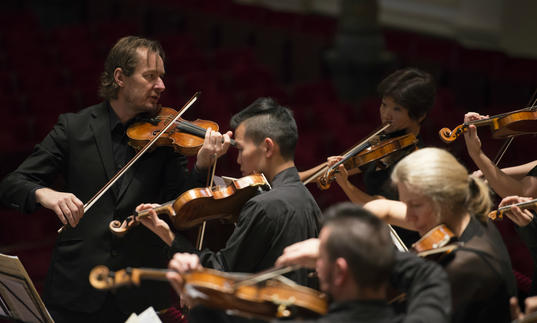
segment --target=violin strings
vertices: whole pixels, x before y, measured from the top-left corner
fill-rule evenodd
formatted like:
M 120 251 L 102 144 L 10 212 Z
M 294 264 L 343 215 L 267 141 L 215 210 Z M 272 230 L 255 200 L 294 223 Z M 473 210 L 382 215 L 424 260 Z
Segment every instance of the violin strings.
M 272 278 L 286 273 L 292 271 L 299 269 L 302 266 L 296 265 L 289 266 L 281 267 L 276 267 L 263 271 L 248 278 L 238 281 L 232 286 L 236 289 L 242 286 L 252 285 L 268 280 Z

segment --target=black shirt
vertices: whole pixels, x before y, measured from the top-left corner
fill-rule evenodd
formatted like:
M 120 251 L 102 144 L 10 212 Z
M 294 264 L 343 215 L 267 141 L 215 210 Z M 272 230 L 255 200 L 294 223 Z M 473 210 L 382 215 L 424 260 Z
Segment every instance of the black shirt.
M 363 179 L 366 193 L 370 195 L 379 195 L 392 200 L 399 200 L 397 189 L 392 183 L 391 178 L 391 174 L 397 162 L 415 150 L 416 147 L 420 148 L 424 146 L 423 142 L 420 136 L 417 136 L 418 141 L 416 146 L 414 145 L 408 147 L 400 151 L 393 153 L 390 157 L 390 163 L 387 167 L 383 167 L 377 162 L 370 163 L 363 168 Z M 394 226 L 396 231 L 405 244 L 405 245 L 410 246 L 420 238 L 416 232 Z M 387 135 L 381 140 L 388 140 L 405 134 L 407 130 L 402 130 Z
M 454 252 L 454 258 L 445 265 L 451 286 L 453 309 L 453 322 L 510 322 L 509 298 L 516 295 L 516 282 L 513 273 L 508 253 L 500 234 L 493 223 L 489 222 L 483 224 L 473 217 L 459 239 L 464 245 Z
M 110 122 L 110 128 L 112 144 L 112 149 L 116 172 L 123 168 L 126 163 L 134 156 L 134 151 L 128 144 L 128 136 L 126 135 L 126 131 L 127 127 L 121 123 L 115 112 L 109 104 L 108 105 Z M 116 182 L 112 188 L 118 193 L 120 189 L 122 182 L 122 176 Z
M 529 292 L 529 296 L 537 295 L 537 218 L 537 214 L 531 210 L 534 216 L 532 220 L 527 226 L 521 227 L 516 226 L 516 229 L 522 239 L 530 251 L 533 263 L 533 273 L 532 284 Z M 537 177 L 537 166 L 528 172 L 527 176 Z
M 281 172 L 274 177 L 271 190 L 260 194 L 250 199 L 242 208 L 235 228 L 225 247 L 216 253 L 207 249 L 200 252 L 196 251 L 189 242 L 181 234 L 177 234 L 171 249 L 180 252 L 194 252 L 198 253 L 203 266 L 227 272 L 236 272 L 255 273 L 274 266 L 275 261 L 283 252 L 284 248 L 294 243 L 318 236 L 321 211 L 310 193 L 301 182 L 295 167 L 291 167 Z M 308 285 L 307 273 L 302 269 L 289 274 L 288 277 L 303 285 Z M 190 248 L 185 250 L 185 244 L 189 244 Z
M 449 285 L 445 271 L 437 264 L 429 261 L 425 261 L 413 254 L 397 252 L 396 263 L 391 278 L 392 285 L 407 294 L 407 303 L 406 314 L 394 312 L 393 308 L 386 301 L 376 300 L 358 300 L 342 302 L 335 302 L 331 304 L 326 315 L 316 320 L 298 321 L 295 322 L 324 323 L 333 322 L 344 323 L 348 322 L 373 323 L 383 322 L 390 323 L 403 322 L 407 323 L 424 322 L 433 322 L 437 323 L 448 322 L 451 310 Z

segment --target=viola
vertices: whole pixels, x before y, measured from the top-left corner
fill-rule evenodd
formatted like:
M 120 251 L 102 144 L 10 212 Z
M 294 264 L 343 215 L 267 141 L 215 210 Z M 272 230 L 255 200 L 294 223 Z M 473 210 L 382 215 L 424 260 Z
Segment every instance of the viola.
M 497 220 L 495 219 L 502 220 L 503 218 L 503 214 L 510 211 L 512 207 L 516 206 L 522 209 L 527 209 L 533 207 L 537 205 L 537 199 L 534 199 L 529 201 L 508 205 L 506 206 L 500 207 L 496 210 L 492 211 L 488 214 L 488 218 L 492 220 Z
M 367 148 L 343 162 L 345 169 L 355 173 L 359 172 L 360 167 L 364 166 L 370 163 L 383 160 L 383 159 L 388 159 L 390 155 L 403 150 L 412 146 L 417 149 L 416 145 L 418 141 L 414 134 L 408 134 L 382 141 Z M 319 188 L 325 190 L 329 188 L 331 184 L 335 179 L 335 175 L 338 168 L 331 166 L 324 174 L 319 177 L 317 181 Z M 388 166 L 392 163 L 387 160 L 384 166 Z
M 237 179 L 231 180 L 231 183 L 225 186 L 207 187 L 190 189 L 182 194 L 174 200 L 163 204 L 155 208 L 141 211 L 129 216 L 122 222 L 116 220 L 112 221 L 109 225 L 110 230 L 117 236 L 122 236 L 127 233 L 129 229 L 138 224 L 140 218 L 145 217 L 149 215 L 150 210 L 154 210 L 158 214 L 164 214 L 168 215 L 174 227 L 179 230 L 183 230 L 191 228 L 209 220 L 217 219 L 221 219 L 235 222 L 243 205 L 261 189 L 270 189 L 270 185 L 263 174 L 254 174 Z
M 196 154 L 203 144 L 206 131 L 209 127 L 215 131 L 219 130 L 218 124 L 212 121 L 198 119 L 191 122 L 180 118 L 156 141 L 155 146 L 166 146 L 173 147 L 175 151 L 187 156 L 192 156 Z M 148 118 L 144 118 L 134 123 L 127 129 L 126 133 L 129 138 L 129 145 L 138 150 L 143 147 L 146 143 L 160 133 L 164 126 L 169 122 L 176 113 L 174 109 L 165 107 L 161 107 L 157 114 Z M 231 145 L 236 146 L 235 142 L 232 138 Z
M 194 306 L 200 304 L 210 307 L 230 311 L 234 314 L 265 319 L 294 317 L 301 318 L 313 318 L 327 313 L 327 303 L 325 295 L 315 290 L 297 284 L 282 276 L 276 271 L 277 275 L 266 276 L 275 278 L 251 279 L 259 274 L 254 275 L 226 273 L 210 269 L 201 269 L 188 272 L 182 276 L 185 282 L 182 294 L 188 304 Z M 163 269 L 131 268 L 120 270 L 114 273 L 104 266 L 98 266 L 92 269 L 89 278 L 91 284 L 94 288 L 105 290 L 128 285 L 140 285 L 142 279 L 147 279 L 167 281 L 166 276 L 167 270 Z
M 458 126 L 452 130 L 448 128 L 442 128 L 439 132 L 440 137 L 445 143 L 450 143 L 457 139 L 462 134 L 467 131 L 469 125 L 482 126 L 489 125 L 492 133 L 493 138 L 499 139 L 503 139 L 515 136 L 527 134 L 533 134 L 537 133 L 537 106 L 532 106 L 526 108 L 492 116 L 486 119 L 466 122 Z

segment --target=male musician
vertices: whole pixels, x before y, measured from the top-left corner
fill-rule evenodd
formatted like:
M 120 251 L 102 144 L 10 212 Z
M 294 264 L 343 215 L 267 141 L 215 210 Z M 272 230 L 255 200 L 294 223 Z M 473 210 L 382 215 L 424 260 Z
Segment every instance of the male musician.
M 223 249 L 215 253 L 208 250 L 198 252 L 193 248 L 184 248 L 188 241 L 179 233 L 173 234 L 165 222 L 159 219 L 154 212 L 143 223 L 161 237 L 164 241 L 178 252 L 170 263 L 170 267 L 181 271 L 202 266 L 208 267 L 228 272 L 240 272 L 255 273 L 271 267 L 284 248 L 296 242 L 317 236 L 319 231 L 319 222 L 321 213 L 313 197 L 300 181 L 294 162 L 294 152 L 298 136 L 296 124 L 291 111 L 269 98 L 260 98 L 232 118 L 231 125 L 235 130 L 235 139 L 239 152 L 237 161 L 244 176 L 257 172 L 263 173 L 272 186 L 271 190 L 260 194 L 250 199 L 242 208 L 234 231 Z M 289 278 L 303 285 L 308 284 L 307 274 L 305 270 L 299 270 L 289 274 Z M 219 320 L 227 320 L 219 313 L 214 313 Z M 138 210 L 150 207 L 152 205 L 140 205 Z M 199 321 L 210 321 L 206 315 Z M 192 321 L 197 320 L 191 316 Z
M 400 253 L 396 252 L 386 225 L 373 215 L 359 206 L 347 202 L 330 208 L 324 215 L 324 224 L 318 239 L 310 239 L 293 245 L 285 249 L 284 254 L 277 260 L 277 265 L 290 265 L 297 264 L 311 268 L 315 266 L 319 278 L 321 289 L 333 298 L 326 315 L 314 322 L 407 322 L 448 322 L 450 312 L 450 290 L 446 273 L 435 263 L 425 261 L 410 253 Z M 396 314 L 387 302 L 388 286 L 393 286 L 401 292 L 407 292 L 407 315 Z M 181 282 L 177 274 L 169 274 L 168 278 L 180 286 Z
M 118 239 L 109 232 L 108 225 L 112 219 L 122 220 L 132 212 L 136 205 L 145 200 L 164 201 L 174 198 L 177 194 L 195 185 L 203 186 L 205 176 L 201 170 L 208 168 L 213 158 L 221 155 L 229 141 L 229 134 L 223 135 L 208 130 L 203 147 L 199 151 L 195 169 L 191 172 L 187 171 L 185 157 L 174 153 L 171 149 L 160 148 L 141 157 L 109 191 L 105 194 L 85 213 L 82 201 L 87 201 L 117 173 L 134 155 L 134 151 L 128 146 L 125 131 L 131 121 L 139 115 L 157 113 L 160 95 L 166 89 L 162 78 L 165 72 L 163 63 L 164 53 L 159 43 L 130 35 L 119 40 L 109 52 L 101 79 L 100 92 L 104 102 L 87 108 L 79 112 L 60 115 L 57 124 L 26 160 L 0 183 L 0 198 L 3 203 L 24 212 L 33 212 L 39 204 L 55 212 L 66 228 L 58 237 L 47 278 L 44 297 L 49 310 L 56 322 L 123 322 L 130 313 L 140 311 L 151 305 L 158 309 L 169 305 L 167 284 L 144 283 L 143 288 L 105 293 L 95 290 L 89 285 L 88 274 L 94 266 L 104 264 L 113 270 L 131 266 L 165 267 L 168 262 L 168 253 L 165 245 L 145 228 L 137 229 L 124 238 Z M 51 187 L 60 174 L 65 179 L 65 186 L 59 191 Z

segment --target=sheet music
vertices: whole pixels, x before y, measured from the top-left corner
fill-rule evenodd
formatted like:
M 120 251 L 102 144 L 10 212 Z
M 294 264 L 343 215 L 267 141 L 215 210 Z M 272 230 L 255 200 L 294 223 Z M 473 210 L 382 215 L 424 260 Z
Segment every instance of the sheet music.
M 0 253 L 0 303 L 3 303 L 5 307 L 10 313 L 6 313 L 1 309 L 2 304 L 0 304 L 0 310 L 4 312 L 3 316 L 10 316 L 25 322 L 54 322 L 47 310 L 22 264 L 16 256 L 11 256 Z M 16 298 L 13 294 L 17 294 Z
M 162 323 L 162 322 L 153 308 L 154 307 L 149 307 L 143 312 L 138 315 L 134 313 L 131 314 L 128 319 L 125 323 Z
M 37 322 L 35 323 L 43 322 L 40 317 L 41 315 L 39 310 L 34 303 L 30 295 L 31 295 L 26 283 L 25 280 L 17 278 L 0 273 L 0 293 L 4 298 L 11 313 L 11 316 L 13 316 L 24 322 Z

